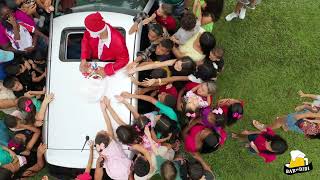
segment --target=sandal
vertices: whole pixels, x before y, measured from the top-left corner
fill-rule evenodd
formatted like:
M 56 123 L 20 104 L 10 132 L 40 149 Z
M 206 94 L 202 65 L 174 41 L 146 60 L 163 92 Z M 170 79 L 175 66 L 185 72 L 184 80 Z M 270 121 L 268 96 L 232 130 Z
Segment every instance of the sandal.
M 254 127 L 259 130 L 262 131 L 264 128 L 265 130 L 265 125 L 256 120 L 253 120 L 252 122 Z

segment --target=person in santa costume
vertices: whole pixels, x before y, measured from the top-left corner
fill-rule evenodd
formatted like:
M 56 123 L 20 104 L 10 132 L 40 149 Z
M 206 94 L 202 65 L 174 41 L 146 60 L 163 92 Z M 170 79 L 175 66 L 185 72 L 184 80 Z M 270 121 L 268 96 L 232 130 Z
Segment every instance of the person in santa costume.
M 102 61 L 108 61 L 112 60 L 116 62 L 113 63 L 107 63 L 104 67 L 100 67 L 94 72 L 103 77 L 112 75 L 118 70 L 122 68 L 127 64 L 129 60 L 129 56 L 124 37 L 121 33 L 103 20 L 103 18 L 99 12 L 97 12 L 87 16 L 84 21 L 86 29 L 82 40 L 81 47 L 81 58 L 80 71 L 83 73 L 89 73 L 90 64 L 85 60 L 90 59 L 98 59 Z

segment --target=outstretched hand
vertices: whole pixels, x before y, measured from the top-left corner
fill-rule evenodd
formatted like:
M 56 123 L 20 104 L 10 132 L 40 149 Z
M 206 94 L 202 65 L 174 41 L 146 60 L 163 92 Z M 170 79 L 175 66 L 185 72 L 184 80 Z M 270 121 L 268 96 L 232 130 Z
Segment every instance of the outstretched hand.
M 131 98 L 131 95 L 133 95 L 127 92 L 123 92 L 119 95 L 122 96 L 124 98 Z
M 119 95 L 115 95 L 115 97 L 118 101 L 122 103 L 126 101 L 124 97 Z
M 103 96 L 100 100 L 100 106 L 102 109 L 106 109 L 106 108 L 110 107 L 110 99 L 105 96 Z

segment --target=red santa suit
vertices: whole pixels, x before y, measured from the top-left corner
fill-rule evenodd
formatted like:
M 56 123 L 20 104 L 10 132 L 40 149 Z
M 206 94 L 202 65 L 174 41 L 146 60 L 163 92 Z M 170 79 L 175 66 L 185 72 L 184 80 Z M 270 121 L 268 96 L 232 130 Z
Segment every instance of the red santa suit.
M 85 25 L 87 30 L 84 33 L 81 45 L 81 59 L 98 59 L 102 61 L 108 61 L 113 60 L 116 62 L 107 64 L 104 68 L 105 75 L 112 75 L 118 70 L 125 66 L 129 60 L 129 56 L 124 37 L 121 33 L 103 20 L 103 18 L 99 12 L 92 14 L 88 15 L 85 20 Z M 100 39 L 99 34 L 107 29 L 108 35 L 108 39 Z

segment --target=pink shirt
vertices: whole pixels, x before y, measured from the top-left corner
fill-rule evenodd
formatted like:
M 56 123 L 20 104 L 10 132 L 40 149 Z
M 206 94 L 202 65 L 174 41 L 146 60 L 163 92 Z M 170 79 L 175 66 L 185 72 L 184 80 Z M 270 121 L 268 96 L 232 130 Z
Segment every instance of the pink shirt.
M 259 151 L 259 154 L 257 154 L 263 158 L 264 158 L 265 162 L 268 163 L 269 163 L 275 160 L 276 159 L 276 155 L 274 154 L 267 154 L 260 151 L 267 151 L 266 144 L 267 141 L 263 135 L 267 135 L 274 136 L 275 134 L 272 129 L 268 128 L 267 127 L 266 132 L 261 132 L 258 136 L 254 141 L 254 143 Z
M 127 156 L 123 150 L 120 144 L 113 140 L 111 140 L 109 144 L 102 152 L 102 154 L 106 156 L 106 158 L 104 162 L 104 167 L 109 177 L 115 180 L 127 180 L 129 176 L 130 173 L 131 161 Z

